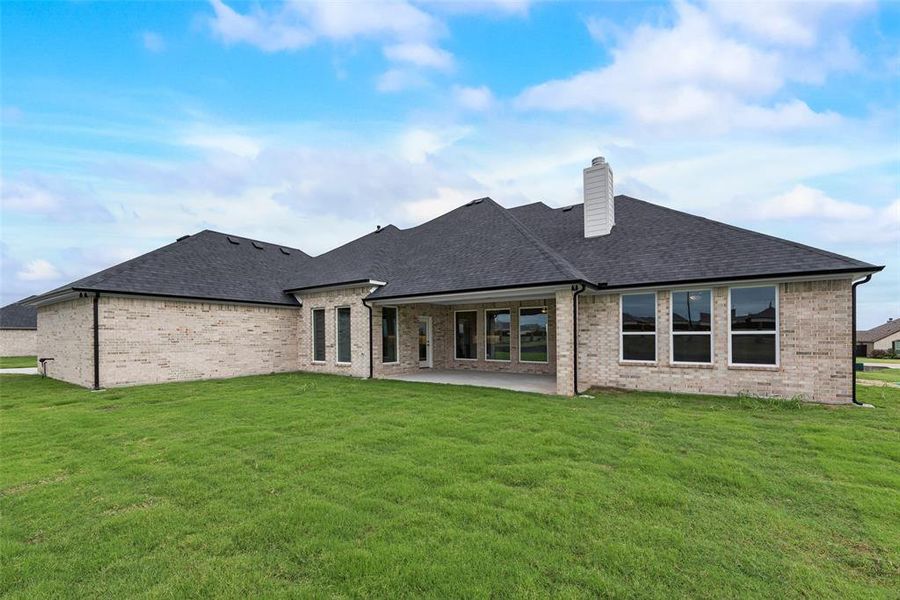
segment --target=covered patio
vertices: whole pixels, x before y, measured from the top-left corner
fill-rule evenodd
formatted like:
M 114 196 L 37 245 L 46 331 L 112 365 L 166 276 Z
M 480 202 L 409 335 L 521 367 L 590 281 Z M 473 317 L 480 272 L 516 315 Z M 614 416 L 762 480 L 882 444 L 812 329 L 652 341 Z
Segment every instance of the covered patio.
M 485 387 L 544 394 L 556 394 L 557 390 L 556 377 L 552 374 L 533 374 L 444 369 L 422 369 L 417 372 L 386 377 L 394 380 Z

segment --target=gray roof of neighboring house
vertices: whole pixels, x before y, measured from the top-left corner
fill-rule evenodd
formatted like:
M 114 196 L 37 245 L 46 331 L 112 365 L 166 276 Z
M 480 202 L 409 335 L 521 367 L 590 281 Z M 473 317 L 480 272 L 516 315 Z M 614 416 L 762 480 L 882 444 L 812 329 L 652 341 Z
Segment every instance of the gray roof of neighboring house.
M 885 338 L 896 333 L 900 332 L 900 319 L 891 319 L 885 323 L 868 330 L 857 332 L 857 341 L 873 343 Z
M 373 299 L 499 288 L 583 282 L 599 286 L 624 287 L 766 277 L 877 271 L 880 267 L 778 238 L 760 234 L 624 196 L 615 197 L 615 226 L 609 235 L 591 238 L 583 236 L 583 205 L 554 209 L 541 203 L 506 209 L 487 197 L 473 201 L 421 225 L 407 229 L 388 226 L 314 258 L 294 248 L 284 255 L 279 246 L 205 231 L 55 290 L 99 291 L 294 305 L 298 302 L 285 291 L 371 280 L 388 282 L 370 294 Z
M 35 308 L 21 303 L 31 298 L 26 298 L 25 300 L 13 303 L 0 308 L 0 329 L 37 329 L 37 312 Z

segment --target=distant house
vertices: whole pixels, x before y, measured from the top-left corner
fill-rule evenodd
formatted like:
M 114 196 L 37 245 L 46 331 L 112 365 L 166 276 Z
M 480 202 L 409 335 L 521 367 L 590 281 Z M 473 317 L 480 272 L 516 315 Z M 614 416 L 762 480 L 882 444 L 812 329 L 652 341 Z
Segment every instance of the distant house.
M 868 330 L 862 331 L 857 331 L 857 340 L 856 355 L 862 357 L 872 356 L 873 352 L 877 350 L 884 351 L 892 351 L 895 355 L 900 355 L 900 319 L 889 319 L 885 323 Z
M 294 248 L 206 230 L 29 300 L 38 310 L 38 346 L 41 357 L 53 358 L 47 375 L 91 388 L 290 371 L 326 372 L 367 378 L 434 377 L 434 371 L 450 371 L 454 378 L 485 379 L 483 372 L 540 379 L 561 395 L 573 395 L 594 386 L 696 393 L 776 396 L 831 403 L 852 402 L 854 286 L 883 267 L 613 193 L 613 170 L 600 156 L 583 171 L 584 202 L 555 209 L 540 202 L 508 209 L 489 198 L 475 199 L 426 223 L 402 230 L 390 224 L 317 257 Z M 297 227 L 298 240 L 311 233 Z
M 37 311 L 34 307 L 24 304 L 20 301 L 0 308 L 0 356 L 29 356 L 36 355 L 37 347 Z

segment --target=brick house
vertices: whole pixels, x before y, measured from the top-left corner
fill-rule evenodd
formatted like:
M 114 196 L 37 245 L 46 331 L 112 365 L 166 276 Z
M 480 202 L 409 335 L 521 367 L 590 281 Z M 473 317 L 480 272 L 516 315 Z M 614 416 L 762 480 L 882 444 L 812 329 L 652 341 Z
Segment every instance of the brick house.
M 36 354 L 37 342 L 37 312 L 34 307 L 27 305 L 20 301 L 0 308 L 0 356 L 32 356 Z
M 856 355 L 860 357 L 867 357 L 872 355 L 873 351 L 877 351 L 890 352 L 896 355 L 900 355 L 900 319 L 889 318 L 887 322 L 868 330 L 857 331 L 856 348 Z
M 315 258 L 295 249 L 207 230 L 30 300 L 38 310 L 38 355 L 53 358 L 48 375 L 85 386 L 102 387 L 298 370 L 381 378 L 436 372 L 470 373 L 487 372 L 547 378 L 558 394 L 571 395 L 598 385 L 643 390 L 798 397 L 815 402 L 851 402 L 855 285 L 883 267 L 614 194 L 612 168 L 600 157 L 584 170 L 584 203 L 557 209 L 538 203 L 506 209 L 487 197 L 472 201 L 422 225 L 402 230 L 389 225 Z

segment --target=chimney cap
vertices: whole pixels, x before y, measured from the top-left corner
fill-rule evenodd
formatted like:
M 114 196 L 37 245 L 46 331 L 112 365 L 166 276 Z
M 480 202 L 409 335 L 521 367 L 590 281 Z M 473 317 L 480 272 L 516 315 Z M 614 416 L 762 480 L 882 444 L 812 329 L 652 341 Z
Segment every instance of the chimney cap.
M 604 157 L 600 156 L 592 159 L 592 166 L 600 166 L 606 164 L 606 160 Z

